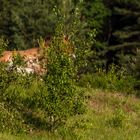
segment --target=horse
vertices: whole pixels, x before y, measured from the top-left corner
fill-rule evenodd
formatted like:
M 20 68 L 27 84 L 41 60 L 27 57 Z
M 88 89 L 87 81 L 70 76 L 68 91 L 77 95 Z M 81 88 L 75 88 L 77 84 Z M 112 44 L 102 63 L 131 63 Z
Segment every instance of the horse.
M 26 50 L 8 51 L 4 51 L 1 56 L 0 58 L 0 62 L 4 62 L 8 63 L 7 70 L 15 70 L 19 73 L 25 73 L 29 74 L 31 73 L 44 74 L 46 71 L 40 63 L 41 59 L 45 59 L 42 57 L 44 57 L 42 51 L 44 51 L 43 48 L 47 49 L 50 45 L 51 41 L 51 37 L 49 36 L 48 36 L 43 40 L 42 44 L 39 44 L 40 47 L 31 48 Z M 64 52 L 67 53 L 74 58 L 75 58 L 74 48 L 71 44 L 68 38 L 68 36 L 64 35 L 62 39 L 62 43 L 64 44 L 65 48 L 64 47 Z M 15 66 L 14 63 L 14 58 L 19 55 L 22 58 L 26 65 L 24 66 Z

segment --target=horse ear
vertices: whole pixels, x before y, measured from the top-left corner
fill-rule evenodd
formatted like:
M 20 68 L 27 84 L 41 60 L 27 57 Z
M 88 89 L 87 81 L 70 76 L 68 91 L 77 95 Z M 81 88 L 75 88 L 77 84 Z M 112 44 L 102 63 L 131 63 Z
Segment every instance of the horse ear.
M 64 40 L 67 41 L 68 41 L 68 35 L 64 35 Z
M 47 35 L 45 39 L 45 45 L 47 48 L 50 43 L 51 39 L 51 35 Z

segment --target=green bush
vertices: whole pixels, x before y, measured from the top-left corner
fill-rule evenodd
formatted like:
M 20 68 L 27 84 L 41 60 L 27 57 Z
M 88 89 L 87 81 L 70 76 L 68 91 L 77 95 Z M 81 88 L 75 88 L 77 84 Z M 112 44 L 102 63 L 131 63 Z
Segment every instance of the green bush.
M 34 128 L 37 128 L 36 122 L 38 121 L 37 118 L 33 119 L 34 114 L 33 116 L 32 112 L 37 112 L 38 108 L 36 108 L 39 103 L 42 103 L 43 99 L 42 100 L 42 95 L 46 93 L 44 89 L 46 89 L 45 88 L 42 81 L 37 76 L 31 75 L 26 75 L 19 74 L 14 71 L 9 72 L 5 70 L 6 66 L 1 65 L 0 72 L 0 131 L 7 131 L 11 133 L 28 132 L 29 130 L 29 126 L 30 128 L 34 127 L 31 125 L 35 125 Z M 36 102 L 34 103 L 34 98 L 37 98 L 38 96 L 39 100 L 35 100 Z M 28 114 L 30 114 L 30 119 L 28 119 Z M 44 109 L 42 108 L 42 111 L 46 110 Z M 42 118 L 41 114 L 39 117 Z
M 59 22 L 58 26 L 56 30 L 55 36 L 53 37 L 48 49 L 43 48 L 42 51 L 45 51 L 42 53 L 43 57 L 42 61 L 44 68 L 48 73 L 41 77 L 36 75 L 27 75 L 19 73 L 13 70 L 13 71 L 6 70 L 8 64 L 0 63 L 0 104 L 4 103 L 7 107 L 7 109 L 0 108 L 2 123 L 2 127 L 0 127 L 0 131 L 3 131 L 6 126 L 8 131 L 12 132 L 14 131 L 18 132 L 23 125 L 25 125 L 24 131 L 28 131 L 28 127 L 48 129 L 48 130 L 52 131 L 56 129 L 60 126 L 63 125 L 70 116 L 77 115 L 83 113 L 85 109 L 83 103 L 84 97 L 82 92 L 76 88 L 76 84 L 77 71 L 80 65 L 81 61 L 75 63 L 75 59 L 72 54 L 76 54 L 76 61 L 80 55 L 80 50 L 77 54 L 75 47 L 74 49 L 71 39 L 64 39 L 65 31 L 65 27 L 63 22 Z M 14 56 L 14 65 L 23 65 L 21 55 Z M 10 120 L 9 118 L 9 114 L 12 114 L 13 116 Z M 72 31 L 68 33 L 74 33 L 73 29 Z M 74 37 L 73 35 L 69 35 Z
M 1 103 L 0 101 L 0 131 L 2 132 L 15 133 L 19 132 L 17 133 L 21 132 L 19 133 L 24 132 L 26 132 L 26 127 L 25 129 L 24 121 L 20 113 L 17 109 L 13 108 L 12 107 L 7 105 L 6 103 Z
M 46 67 L 47 69 L 47 73 L 44 78 L 44 79 L 46 86 L 46 91 L 43 100 L 42 105 L 46 112 L 50 129 L 53 130 L 58 126 L 64 123 L 66 119 L 70 116 L 77 114 L 82 113 L 81 107 L 82 109 L 83 107 L 82 102 L 83 98 L 81 94 L 80 96 L 76 89 L 75 83 L 75 79 L 77 72 L 77 70 L 74 64 L 74 58 L 72 57 L 72 53 L 75 53 L 74 47 L 72 52 L 70 51 L 72 46 L 70 42 L 65 43 L 63 39 L 64 37 L 64 28 L 65 28 L 63 24 L 59 24 L 59 25 L 56 30 L 56 34 L 53 38 L 47 51 L 47 63 Z
M 13 58 L 12 62 L 13 60 L 13 65 L 16 66 L 25 66 L 24 57 L 22 56 L 18 53 L 17 54 L 13 54 Z
M 124 70 L 116 70 L 118 69 L 114 66 L 112 66 L 109 72 L 105 72 L 104 70 L 99 69 L 96 73 L 83 75 L 79 81 L 79 85 L 82 86 L 87 86 L 87 87 L 89 86 L 95 88 L 107 89 L 107 90 L 111 91 L 115 91 L 122 92 L 130 94 L 135 92 L 134 90 L 134 86 L 136 81 L 134 77 L 126 74 L 128 73 Z
M 1 38 L 0 36 L 0 57 L 2 53 L 5 49 L 6 49 L 8 44 L 8 40 L 6 39 L 2 36 Z

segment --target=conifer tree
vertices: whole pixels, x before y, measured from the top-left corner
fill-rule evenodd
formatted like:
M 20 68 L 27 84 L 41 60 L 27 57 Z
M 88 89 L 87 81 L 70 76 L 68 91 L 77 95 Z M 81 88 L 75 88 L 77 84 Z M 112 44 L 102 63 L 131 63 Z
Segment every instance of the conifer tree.
M 114 63 L 120 66 L 126 67 L 129 71 L 132 71 L 135 64 L 136 56 L 138 52 L 139 51 L 137 51 L 140 46 L 140 1 L 138 0 L 130 1 L 132 0 L 114 0 L 116 1 L 105 0 L 109 7 L 112 11 L 111 24 L 110 28 L 111 32 L 111 35 L 109 39 L 109 46 L 108 50 L 106 54 L 108 61 L 107 65 Z
M 6 0 L 1 0 L 0 5 L 0 31 L 0 35 L 2 35 L 6 37 L 9 41 L 9 49 L 26 49 L 32 47 L 33 47 L 33 45 L 37 43 L 34 41 L 40 37 L 40 36 L 45 37 L 49 32 L 49 34 L 53 32 L 55 24 L 55 22 L 57 19 L 55 16 L 54 12 L 53 14 L 53 8 L 55 4 L 55 1 L 47 0 L 41 0 L 43 1 L 37 0 L 21 0 L 23 1 L 17 0 L 12 1 Z
M 82 8 L 81 19 L 84 23 L 85 27 L 85 33 L 90 30 L 96 30 L 96 42 L 94 42 L 94 44 L 91 49 L 91 53 L 92 51 L 93 53 L 89 59 L 89 69 L 92 73 L 95 69 L 95 67 L 101 67 L 105 66 L 106 62 L 105 55 L 105 51 L 107 46 L 106 44 L 108 40 L 108 38 L 106 36 L 107 25 L 106 23 L 109 16 L 110 18 L 110 11 L 105 5 L 103 0 L 83 0 Z

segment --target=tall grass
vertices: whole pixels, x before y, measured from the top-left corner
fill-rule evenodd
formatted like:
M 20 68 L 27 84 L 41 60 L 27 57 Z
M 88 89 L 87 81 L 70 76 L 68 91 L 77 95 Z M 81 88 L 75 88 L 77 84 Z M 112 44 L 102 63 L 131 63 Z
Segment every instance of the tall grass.
M 104 92 L 101 90 L 94 90 L 90 88 L 85 90 L 86 94 L 87 97 L 88 95 L 87 102 L 88 104 L 86 113 L 80 115 L 76 115 L 71 117 L 67 120 L 66 124 L 58 128 L 55 132 L 51 132 L 45 131 L 41 129 L 31 131 L 30 134 L 26 135 L 21 134 L 17 136 L 11 135 L 6 133 L 0 134 L 0 138 L 6 140 L 44 140 L 48 139 L 53 140 L 113 140 L 111 139 L 118 140 L 127 140 L 125 139 L 132 140 L 139 140 L 140 135 L 139 130 L 140 132 L 140 99 L 137 98 L 133 96 L 124 96 L 118 93 L 113 94 L 110 92 Z

